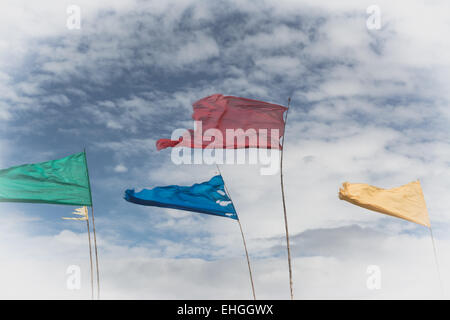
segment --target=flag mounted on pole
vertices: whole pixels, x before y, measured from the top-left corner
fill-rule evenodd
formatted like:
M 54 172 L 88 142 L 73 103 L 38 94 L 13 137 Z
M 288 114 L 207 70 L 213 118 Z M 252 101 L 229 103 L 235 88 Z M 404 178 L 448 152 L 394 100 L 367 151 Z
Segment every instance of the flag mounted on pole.
M 195 121 L 194 130 L 190 130 L 170 139 L 161 139 L 156 142 L 157 150 L 173 147 L 228 149 L 250 148 L 271 149 L 280 149 L 280 175 L 283 207 L 288 260 L 290 291 L 291 300 L 294 298 L 288 225 L 284 190 L 283 179 L 283 154 L 285 135 L 285 127 L 291 99 L 288 99 L 288 107 L 256 100 L 232 96 L 224 96 L 220 94 L 215 94 L 197 101 L 193 105 L 194 112 L 192 117 Z M 283 136 L 283 142 L 280 141 Z
M 156 187 L 152 189 L 144 189 L 138 193 L 130 189 L 125 191 L 124 199 L 129 202 L 149 206 L 154 206 L 202 213 L 230 218 L 236 221 L 239 225 L 247 260 L 253 296 L 256 301 L 256 298 L 249 257 L 243 230 L 236 211 L 221 174 L 218 166 L 219 174 L 208 181 L 187 187 L 174 185 L 162 187 Z
M 13 202 L 40 203 L 70 205 L 92 206 L 91 196 L 85 154 L 82 152 L 64 158 L 50 161 L 33 164 L 27 164 L 0 170 L 0 202 Z
M 83 208 L 78 208 L 72 213 L 79 216 L 82 216 L 77 218 L 71 217 L 64 217 L 61 219 L 68 220 L 75 220 L 84 221 L 88 221 L 88 211 L 87 207 L 81 207 Z
M 374 211 L 402 219 L 427 227 L 430 232 L 438 279 L 442 295 L 444 295 L 444 290 L 442 284 L 435 243 L 431 225 L 421 185 L 419 180 L 417 180 L 396 188 L 388 189 L 384 189 L 361 183 L 351 183 L 345 182 L 339 190 L 339 198 L 361 207 Z
M 72 213 L 75 215 L 81 216 L 77 218 L 71 217 L 64 217 L 61 219 L 67 220 L 71 220 L 86 221 L 87 225 L 88 241 L 89 246 L 90 264 L 91 295 L 92 300 L 94 299 L 94 295 L 93 274 L 93 269 L 92 250 L 90 232 L 89 220 L 88 213 L 88 209 L 85 205 L 84 207 L 78 208 Z
M 384 189 L 366 184 L 358 183 L 351 183 L 345 182 L 339 192 L 339 198 L 364 208 L 406 220 L 428 227 L 430 227 L 430 222 L 421 186 L 419 181 L 415 181 L 396 188 L 388 189 Z
M 225 192 L 223 179 L 219 174 L 208 181 L 190 186 L 181 186 L 175 185 L 160 187 L 156 187 L 152 189 L 147 189 L 137 192 L 133 189 L 126 190 L 124 198 L 126 201 L 147 206 L 153 206 L 183 210 L 196 212 L 220 216 L 231 218 L 237 220 L 238 218 L 234 207 L 230 199 Z
M 221 94 L 214 94 L 198 101 L 193 104 L 193 113 L 192 118 L 199 124 L 194 130 L 190 130 L 177 140 L 163 139 L 159 139 L 156 144 L 158 150 L 164 149 L 170 147 L 211 148 L 223 148 L 227 149 L 248 148 L 282 149 L 280 139 L 284 133 L 284 122 L 283 115 L 287 108 L 283 106 L 256 100 L 231 96 L 224 96 Z M 234 130 L 233 135 L 227 136 L 227 130 Z
M 76 205 L 87 206 L 91 207 L 97 270 L 98 298 L 100 295 L 99 274 L 96 236 L 91 189 L 86 156 L 86 152 L 84 151 L 60 159 L 33 164 L 27 164 L 0 170 L 0 202 L 42 203 L 45 204 Z

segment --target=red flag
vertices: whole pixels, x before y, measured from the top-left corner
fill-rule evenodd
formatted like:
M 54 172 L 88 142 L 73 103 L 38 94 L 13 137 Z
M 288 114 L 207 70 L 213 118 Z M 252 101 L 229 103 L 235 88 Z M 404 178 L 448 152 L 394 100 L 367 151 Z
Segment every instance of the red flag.
M 284 122 L 283 115 L 287 108 L 283 106 L 255 100 L 231 96 L 224 96 L 221 94 L 215 94 L 197 101 L 193 105 L 194 112 L 192 118 L 196 121 L 194 130 L 187 130 L 178 140 L 162 139 L 158 140 L 156 144 L 158 150 L 164 149 L 170 147 L 211 148 L 224 148 L 228 149 L 247 148 L 253 148 L 282 149 L 280 139 L 284 133 Z

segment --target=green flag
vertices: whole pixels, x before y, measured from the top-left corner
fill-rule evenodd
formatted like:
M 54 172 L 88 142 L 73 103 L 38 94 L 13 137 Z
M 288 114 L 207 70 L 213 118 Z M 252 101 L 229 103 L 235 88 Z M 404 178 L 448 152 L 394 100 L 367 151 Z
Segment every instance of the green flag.
M 34 164 L 29 164 L 12 167 L 8 169 L 0 170 L 0 202 L 16 202 L 39 203 L 70 205 L 92 206 L 92 202 L 88 172 L 85 152 L 81 152 L 61 159 Z

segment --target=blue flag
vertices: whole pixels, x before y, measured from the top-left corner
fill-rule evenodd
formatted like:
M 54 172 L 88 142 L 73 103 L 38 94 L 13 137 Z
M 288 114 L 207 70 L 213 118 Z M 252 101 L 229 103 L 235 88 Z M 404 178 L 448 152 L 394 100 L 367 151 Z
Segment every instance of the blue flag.
M 156 187 L 152 189 L 144 189 L 138 193 L 133 190 L 126 190 L 124 198 L 126 201 L 147 206 L 155 206 L 196 212 L 226 217 L 238 220 L 238 217 L 232 202 L 225 192 L 224 182 L 220 174 L 208 181 L 190 186 L 180 186 L 174 185 L 162 187 Z

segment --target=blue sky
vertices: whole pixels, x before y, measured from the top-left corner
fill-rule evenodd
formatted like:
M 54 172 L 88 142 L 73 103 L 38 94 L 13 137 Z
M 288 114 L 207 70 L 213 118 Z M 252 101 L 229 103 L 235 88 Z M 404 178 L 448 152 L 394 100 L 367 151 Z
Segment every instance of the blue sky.
M 31 4 L 26 1 L 3 1 L 0 8 L 6 14 L 0 26 L 0 167 L 6 167 L 64 157 L 87 148 L 99 240 L 104 298 L 251 298 L 239 229 L 232 220 L 170 210 L 142 207 L 125 202 L 121 197 L 125 188 L 175 184 L 188 185 L 209 179 L 216 171 L 215 166 L 197 165 L 175 166 L 170 160 L 170 150 L 156 151 L 155 140 L 168 137 L 175 128 L 191 128 L 192 102 L 215 93 L 247 97 L 286 105 L 289 95 L 293 100 L 286 131 L 285 168 L 288 215 L 293 243 L 295 294 L 298 298 L 427 298 L 438 294 L 430 240 L 426 229 L 340 202 L 336 196 L 341 182 L 364 182 L 387 188 L 398 186 L 420 178 L 423 186 L 443 271 L 450 264 L 448 232 L 450 205 L 447 194 L 450 186 L 449 163 L 449 61 L 448 20 L 449 4 L 445 1 L 377 1 L 382 13 L 382 29 L 367 30 L 367 7 L 373 3 L 361 1 L 262 1 L 255 4 L 249 1 L 95 1 L 42 1 Z M 0 275 L 0 298 L 89 298 L 88 273 L 79 292 L 65 289 L 66 267 L 77 263 L 87 273 L 87 239 L 83 225 L 60 220 L 69 213 L 72 207 L 39 205 L 1 204 L 1 254 L 6 272 Z M 254 268 L 257 297 L 280 299 L 289 297 L 279 176 L 260 176 L 259 166 L 229 165 L 222 169 L 247 235 Z M 384 279 L 381 291 L 366 289 L 367 265 L 380 265 Z M 68 30 L 66 7 L 74 3 L 81 8 L 81 30 Z M 443 279 L 449 285 L 450 278 L 444 272 Z

